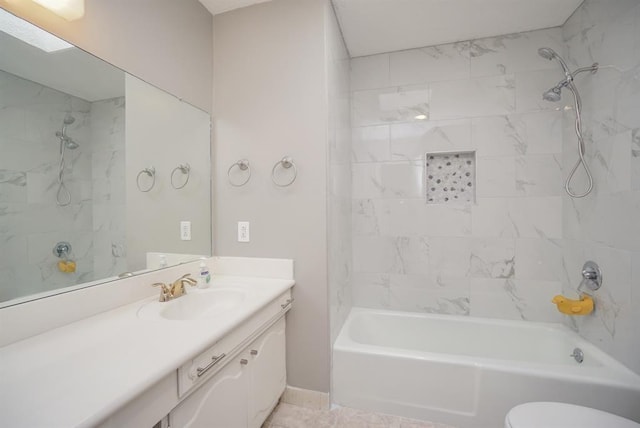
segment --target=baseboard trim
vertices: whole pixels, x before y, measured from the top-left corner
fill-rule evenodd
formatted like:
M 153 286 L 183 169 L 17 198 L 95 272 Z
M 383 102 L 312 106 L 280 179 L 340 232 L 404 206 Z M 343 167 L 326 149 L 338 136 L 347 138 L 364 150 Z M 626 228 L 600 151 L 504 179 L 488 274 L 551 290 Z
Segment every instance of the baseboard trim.
M 294 387 L 287 385 L 281 398 L 281 402 L 316 410 L 328 410 L 330 407 L 330 401 L 329 394 L 317 391 Z

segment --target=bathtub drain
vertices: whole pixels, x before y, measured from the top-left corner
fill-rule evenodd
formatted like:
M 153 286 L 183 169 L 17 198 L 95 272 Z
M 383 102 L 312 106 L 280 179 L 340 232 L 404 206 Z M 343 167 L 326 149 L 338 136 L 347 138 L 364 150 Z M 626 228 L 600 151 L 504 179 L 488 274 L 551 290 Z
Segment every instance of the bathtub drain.
M 584 355 L 583 351 L 579 348 L 575 348 L 570 356 L 574 358 L 578 363 L 582 363 L 584 360 Z

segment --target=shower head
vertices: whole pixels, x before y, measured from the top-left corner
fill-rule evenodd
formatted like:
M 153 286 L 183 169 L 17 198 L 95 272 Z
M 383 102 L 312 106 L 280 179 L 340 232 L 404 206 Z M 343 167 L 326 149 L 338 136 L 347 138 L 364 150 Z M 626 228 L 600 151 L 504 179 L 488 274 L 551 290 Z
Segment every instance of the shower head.
M 553 59 L 557 56 L 556 52 L 552 49 L 550 48 L 544 47 L 538 49 L 538 54 L 542 57 L 548 60 L 552 60 Z
M 551 88 L 543 93 L 542 98 L 547 101 L 553 102 L 557 102 L 560 101 L 561 97 L 561 86 L 559 85 L 552 88 Z
M 79 144 L 75 142 L 72 138 L 68 137 L 67 136 L 64 140 L 65 145 L 67 149 L 74 150 L 78 148 L 79 146 Z
M 548 60 L 556 59 L 560 64 L 566 76 L 572 76 L 566 63 L 561 56 L 556 53 L 553 49 L 547 47 L 543 47 L 538 49 L 538 54 L 542 57 Z
M 69 125 L 75 122 L 75 118 L 73 116 L 69 115 L 67 115 L 64 119 L 63 123 L 65 124 L 63 125 Z
M 64 146 L 68 149 L 69 149 L 73 150 L 78 148 L 79 144 L 73 140 L 73 139 L 62 132 L 57 130 L 56 135 L 60 140 L 61 144 L 64 143 Z

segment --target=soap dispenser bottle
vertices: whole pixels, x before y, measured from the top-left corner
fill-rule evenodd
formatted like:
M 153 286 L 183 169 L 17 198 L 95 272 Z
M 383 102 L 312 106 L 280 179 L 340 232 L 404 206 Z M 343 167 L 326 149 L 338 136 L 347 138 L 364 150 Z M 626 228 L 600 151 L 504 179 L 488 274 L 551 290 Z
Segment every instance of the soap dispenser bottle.
M 202 260 L 199 266 L 199 270 L 200 270 L 198 278 L 198 283 L 197 287 L 201 289 L 208 288 L 211 278 L 209 270 L 204 260 Z

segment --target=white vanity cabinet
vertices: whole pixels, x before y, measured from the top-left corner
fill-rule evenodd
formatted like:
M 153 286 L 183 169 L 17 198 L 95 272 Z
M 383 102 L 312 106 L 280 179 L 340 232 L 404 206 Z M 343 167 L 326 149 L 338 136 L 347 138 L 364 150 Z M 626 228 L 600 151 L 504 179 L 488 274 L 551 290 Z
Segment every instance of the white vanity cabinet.
M 175 428 L 237 428 L 243 427 L 259 428 L 276 404 L 286 385 L 285 350 L 285 321 L 282 316 L 270 327 L 232 358 L 214 375 L 178 405 L 169 415 L 170 427 Z
M 249 371 L 249 391 L 248 398 L 249 409 L 248 428 L 259 428 L 276 405 L 286 386 L 285 330 L 284 319 L 282 319 L 266 332 L 249 347 L 248 365 Z
M 168 428 L 203 427 L 259 427 L 277 402 L 285 387 L 285 315 L 292 306 L 293 260 L 233 258 L 214 258 L 210 260 L 217 273 L 208 289 L 193 291 L 187 296 L 160 303 L 148 285 L 198 271 L 197 261 L 111 283 L 57 296 L 68 308 L 86 305 L 91 307 L 87 316 L 30 337 L 25 329 L 19 341 L 0 335 L 0 389 L 12 392 L 3 396 L 0 411 L 3 426 L 20 427 L 43 427 L 52 426 L 86 428 Z M 37 318 L 44 299 L 18 307 L 3 308 L 0 317 L 9 326 Z M 124 294 L 126 298 L 111 299 L 114 294 Z

